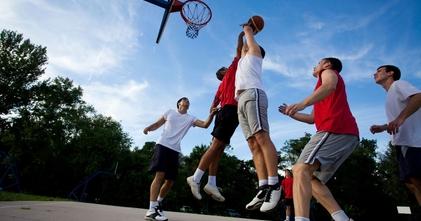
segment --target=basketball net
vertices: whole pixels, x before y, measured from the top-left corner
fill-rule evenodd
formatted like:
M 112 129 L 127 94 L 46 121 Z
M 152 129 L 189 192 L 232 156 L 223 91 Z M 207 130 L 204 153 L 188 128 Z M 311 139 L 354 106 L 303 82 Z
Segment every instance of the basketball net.
M 186 36 L 192 39 L 196 38 L 199 34 L 199 30 L 207 24 L 210 20 L 212 16 L 212 14 L 211 10 L 208 5 L 200 0 L 189 0 L 183 3 L 182 9 L 180 13 L 184 21 L 186 22 L 187 26 L 186 32 Z

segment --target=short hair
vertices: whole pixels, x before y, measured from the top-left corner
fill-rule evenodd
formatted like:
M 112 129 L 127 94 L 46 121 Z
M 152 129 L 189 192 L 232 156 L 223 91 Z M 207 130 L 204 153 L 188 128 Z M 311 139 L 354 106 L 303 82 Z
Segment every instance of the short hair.
M 264 48 L 259 45 L 262 58 L 266 57 L 265 56 L 265 52 Z
M 328 57 L 323 59 L 324 60 L 328 60 L 326 61 L 330 62 L 332 69 L 338 72 L 338 73 L 341 72 L 342 68 L 342 64 L 340 60 L 337 58 L 332 57 Z
M 222 80 L 224 76 L 223 74 L 222 76 L 222 72 L 226 71 L 228 69 L 226 67 L 222 67 L 219 69 L 218 70 L 216 73 L 216 76 L 218 80 L 222 81 Z
M 393 65 L 383 65 L 377 68 L 378 71 L 379 69 L 384 67 L 386 72 L 393 71 L 393 80 L 395 81 L 400 79 L 401 75 L 400 69 L 397 67 Z
M 177 110 L 179 107 L 179 103 L 184 100 L 189 101 L 187 97 L 184 97 L 180 98 L 177 102 Z

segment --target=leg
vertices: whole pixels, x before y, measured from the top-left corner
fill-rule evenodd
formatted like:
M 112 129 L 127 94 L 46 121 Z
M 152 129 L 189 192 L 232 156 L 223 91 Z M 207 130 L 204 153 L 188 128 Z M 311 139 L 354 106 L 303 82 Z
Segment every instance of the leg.
M 255 137 L 250 137 L 247 141 L 253 157 L 253 160 L 258 178 L 260 180 L 267 179 L 268 176 L 267 171 L 266 165 L 264 160 L 264 156 L 260 146 L 259 145 L 256 140 Z
M 151 184 L 150 189 L 150 201 L 157 201 L 158 195 L 159 194 L 163 183 L 165 178 L 165 173 L 163 172 L 156 172 L 155 177 Z
M 202 157 L 199 163 L 198 168 L 204 171 L 209 168 L 209 175 L 216 175 L 216 170 L 217 172 L 219 160 L 223 153 L 224 149 L 226 145 L 225 143 L 214 137 L 211 145 Z
M 334 198 L 327 186 L 325 185 L 315 178 L 314 177 L 311 181 L 312 193 L 318 202 L 322 204 L 325 209 L 331 214 L 334 212 L 341 210 L 340 206 Z
M 166 179 L 164 183 L 161 187 L 159 192 L 159 196 L 163 198 L 165 198 L 165 197 L 168 193 L 172 187 L 174 183 L 174 181 L 172 180 Z
M 304 217 L 309 218 L 310 206 L 310 201 L 312 197 L 312 186 L 311 182 L 313 173 L 319 166 L 319 162 L 312 165 L 300 163 L 293 166 L 293 172 L 294 176 L 293 189 L 293 196 L 295 216 L 298 217 Z
M 417 201 L 419 206 L 421 206 L 421 180 L 420 178 L 410 177 L 408 183 L 405 183 L 407 187 L 414 195 Z
M 260 148 L 263 154 L 264 162 L 267 172 L 268 176 L 278 176 L 278 167 L 277 169 L 278 162 L 276 149 L 270 138 L 269 133 L 263 130 L 261 130 L 254 135 L 258 144 L 261 148 Z

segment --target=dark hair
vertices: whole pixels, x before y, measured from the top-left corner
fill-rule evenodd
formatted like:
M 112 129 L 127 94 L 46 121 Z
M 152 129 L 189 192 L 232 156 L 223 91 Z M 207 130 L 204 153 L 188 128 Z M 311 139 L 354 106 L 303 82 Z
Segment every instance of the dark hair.
M 336 72 L 341 72 L 342 68 L 342 64 L 340 60 L 337 58 L 331 57 L 328 57 L 323 59 L 324 60 L 326 60 L 330 62 L 331 66 L 332 69 L 338 71 Z
M 227 68 L 225 67 L 221 67 L 216 73 L 217 80 L 218 78 L 221 82 L 224 76 L 222 73 L 223 72 L 227 70 Z
M 393 78 L 395 81 L 400 79 L 401 75 L 400 69 L 397 67 L 393 65 L 383 65 L 379 67 L 378 66 L 377 70 L 384 67 L 387 73 L 388 72 L 393 71 Z
M 263 49 L 264 48 L 259 45 L 262 58 L 266 57 L 265 56 L 265 50 Z
M 184 97 L 180 98 L 177 102 L 177 110 L 179 108 L 179 104 L 182 100 L 186 100 L 189 101 L 187 97 Z

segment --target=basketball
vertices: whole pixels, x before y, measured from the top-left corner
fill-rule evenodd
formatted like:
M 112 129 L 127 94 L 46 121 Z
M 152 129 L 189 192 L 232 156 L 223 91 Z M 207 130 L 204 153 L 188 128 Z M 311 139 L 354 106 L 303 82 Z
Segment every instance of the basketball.
M 249 19 L 248 23 L 252 25 L 251 26 L 256 33 L 260 32 L 264 27 L 264 21 L 262 17 L 257 15 L 254 16 L 253 16 Z

